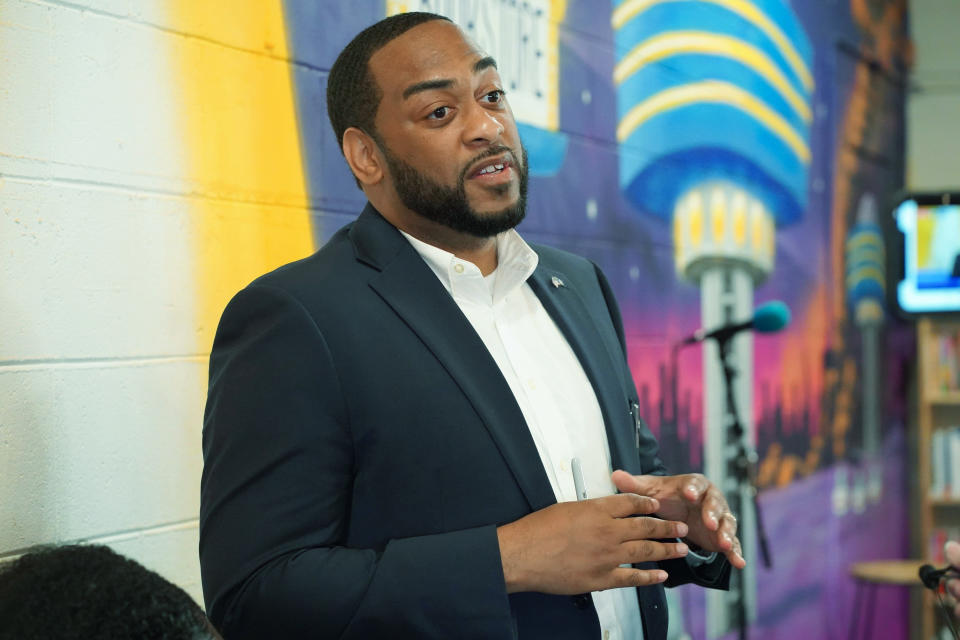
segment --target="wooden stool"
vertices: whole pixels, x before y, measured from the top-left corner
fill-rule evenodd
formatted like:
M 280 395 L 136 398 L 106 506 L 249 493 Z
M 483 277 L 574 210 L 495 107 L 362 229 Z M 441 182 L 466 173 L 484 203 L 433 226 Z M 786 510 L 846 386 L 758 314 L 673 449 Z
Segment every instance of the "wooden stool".
M 858 637 L 872 638 L 876 589 L 878 585 L 889 585 L 905 587 L 922 586 L 918 573 L 919 568 L 924 562 L 919 560 L 883 560 L 857 563 L 850 566 L 850 573 L 856 582 L 856 587 L 853 611 L 848 636 L 849 640 L 854 640 Z M 857 633 L 860 629 L 860 610 L 864 588 L 867 590 L 867 600 L 865 614 L 866 620 L 864 629 L 866 633 L 862 635 Z

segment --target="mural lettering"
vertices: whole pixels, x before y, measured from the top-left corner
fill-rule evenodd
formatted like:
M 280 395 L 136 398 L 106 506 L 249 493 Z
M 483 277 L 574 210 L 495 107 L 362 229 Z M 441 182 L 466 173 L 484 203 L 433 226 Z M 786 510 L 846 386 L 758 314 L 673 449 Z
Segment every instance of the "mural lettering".
M 520 3 L 503 0 L 496 2 L 473 0 L 422 0 L 418 3 L 388 1 L 387 15 L 413 10 L 430 12 L 446 16 L 462 27 L 482 47 L 497 60 L 499 69 L 511 106 L 518 121 L 549 130 L 556 130 L 558 122 L 557 94 L 558 80 L 557 28 L 558 6 L 564 4 L 549 0 L 532 0 Z

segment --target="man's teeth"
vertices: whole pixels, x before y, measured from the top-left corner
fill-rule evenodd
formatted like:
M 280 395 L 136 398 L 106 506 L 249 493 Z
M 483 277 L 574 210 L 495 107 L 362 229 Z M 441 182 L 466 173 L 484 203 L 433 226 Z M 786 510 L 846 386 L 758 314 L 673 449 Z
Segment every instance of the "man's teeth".
M 496 172 L 500 171 L 504 169 L 504 164 L 497 164 L 493 165 L 490 165 L 486 167 L 479 172 L 481 174 L 487 174 Z

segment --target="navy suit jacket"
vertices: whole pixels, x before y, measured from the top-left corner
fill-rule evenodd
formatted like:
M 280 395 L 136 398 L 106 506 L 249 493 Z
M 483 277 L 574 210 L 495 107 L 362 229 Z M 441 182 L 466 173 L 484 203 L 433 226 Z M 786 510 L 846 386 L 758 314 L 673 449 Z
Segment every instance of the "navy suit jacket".
M 318 253 L 261 277 L 235 296 L 224 312 L 211 355 L 209 392 L 204 420 L 199 556 L 209 618 L 228 640 L 251 638 L 599 638 L 599 625 L 590 597 L 505 592 L 496 528 L 556 502 L 522 413 L 496 363 L 442 284 L 402 235 L 369 205 L 356 221 L 338 232 Z M 528 282 L 575 351 L 592 384 L 603 413 L 613 466 L 635 473 L 664 473 L 653 437 L 644 426 L 637 435 L 629 409 L 637 394 L 626 362 L 621 318 L 608 284 L 593 263 L 557 250 L 535 246 L 541 262 Z M 647 640 L 660 640 L 666 636 L 666 607 L 662 586 L 637 589 Z M 722 568 L 701 578 L 690 573 L 682 560 L 666 566 L 674 583 L 691 580 L 723 587 L 728 572 Z

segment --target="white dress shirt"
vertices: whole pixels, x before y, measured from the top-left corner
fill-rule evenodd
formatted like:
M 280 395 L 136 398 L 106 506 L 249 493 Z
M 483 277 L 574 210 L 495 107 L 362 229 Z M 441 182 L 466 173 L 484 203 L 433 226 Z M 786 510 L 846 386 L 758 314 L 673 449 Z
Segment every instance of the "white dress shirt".
M 513 229 L 497 236 L 498 267 L 485 278 L 476 265 L 403 233 L 437 276 L 483 341 L 504 376 L 523 414 L 557 501 L 573 501 L 577 499 L 571 468 L 571 459 L 578 458 L 588 498 L 594 498 L 617 493 L 611 479 L 611 458 L 601 411 L 592 386 L 574 352 L 526 281 L 538 265 L 538 256 Z M 635 588 L 624 588 L 591 593 L 599 620 L 602 640 L 643 640 L 642 622 Z

